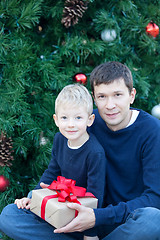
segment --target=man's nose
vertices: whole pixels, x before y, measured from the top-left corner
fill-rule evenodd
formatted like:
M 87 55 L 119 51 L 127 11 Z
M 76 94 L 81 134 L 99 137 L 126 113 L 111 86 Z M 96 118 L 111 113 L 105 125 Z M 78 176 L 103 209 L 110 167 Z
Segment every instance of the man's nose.
M 108 97 L 106 100 L 105 108 L 106 107 L 108 109 L 113 109 L 115 106 L 115 104 L 112 98 L 113 97 Z

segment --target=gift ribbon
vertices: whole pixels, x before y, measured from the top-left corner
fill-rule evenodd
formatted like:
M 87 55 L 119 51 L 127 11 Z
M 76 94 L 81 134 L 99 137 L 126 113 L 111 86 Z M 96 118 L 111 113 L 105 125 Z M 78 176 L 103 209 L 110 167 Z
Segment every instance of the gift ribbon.
M 47 187 L 48 189 L 57 191 L 56 192 L 56 194 L 44 197 L 42 201 L 41 208 L 41 218 L 45 220 L 45 208 L 48 200 L 52 199 L 53 198 L 58 198 L 59 203 L 60 202 L 65 202 L 67 199 L 67 201 L 77 203 L 81 205 L 82 204 L 78 201 L 77 197 L 95 197 L 92 193 L 88 192 L 86 192 L 86 188 L 75 186 L 76 182 L 75 180 L 69 179 L 64 178 L 66 177 L 58 176 L 57 178 L 57 182 L 55 179 L 51 184 L 51 185 Z M 75 212 L 75 218 L 78 214 L 78 211 Z

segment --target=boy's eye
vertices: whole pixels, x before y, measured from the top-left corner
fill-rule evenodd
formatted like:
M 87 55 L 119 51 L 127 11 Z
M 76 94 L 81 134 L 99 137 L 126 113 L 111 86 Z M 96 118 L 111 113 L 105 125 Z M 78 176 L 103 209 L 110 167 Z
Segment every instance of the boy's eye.
M 77 116 L 76 119 L 81 119 L 82 117 L 81 116 Z
M 99 94 L 98 99 L 102 99 L 106 96 L 103 95 L 100 95 Z
M 68 118 L 66 116 L 62 116 L 62 117 L 60 118 L 64 120 Z

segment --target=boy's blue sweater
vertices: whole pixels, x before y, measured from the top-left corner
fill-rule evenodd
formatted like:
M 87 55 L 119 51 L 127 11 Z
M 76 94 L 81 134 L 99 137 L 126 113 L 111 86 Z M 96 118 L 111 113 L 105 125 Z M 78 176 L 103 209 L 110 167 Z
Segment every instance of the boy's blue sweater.
M 128 215 L 130 213 L 136 209 L 150 206 L 160 208 L 160 121 L 147 113 L 141 110 L 135 122 L 131 126 L 114 132 L 110 130 L 100 116 L 96 109 L 94 112 L 96 116 L 95 121 L 89 130 L 91 132 L 95 135 L 104 148 L 108 160 L 106 169 L 107 181 L 105 203 L 105 208 L 95 210 L 96 220 L 96 225 L 107 224 L 123 223 Z
M 57 176 L 61 175 L 66 178 L 72 179 L 76 181 L 76 186 L 80 186 L 86 188 L 88 193 L 89 192 L 95 195 L 96 198 L 98 198 L 98 206 L 101 207 L 102 205 L 104 194 L 105 173 L 104 168 L 105 170 L 106 159 L 104 150 L 97 140 L 93 134 L 90 134 L 89 140 L 83 144 L 84 145 L 77 149 L 70 149 L 67 144 L 67 139 L 59 132 L 55 134 L 52 151 L 52 157 L 47 169 L 44 172 L 38 184 L 35 189 L 40 188 L 40 182 L 43 182 L 47 184 L 51 184 L 53 180 L 57 180 Z

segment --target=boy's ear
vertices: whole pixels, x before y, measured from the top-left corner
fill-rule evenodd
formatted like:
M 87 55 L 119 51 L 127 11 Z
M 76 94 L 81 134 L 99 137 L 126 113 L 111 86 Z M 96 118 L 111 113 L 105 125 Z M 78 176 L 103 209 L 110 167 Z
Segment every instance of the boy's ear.
M 58 127 L 58 120 L 56 114 L 53 114 L 53 118 L 57 127 Z
M 91 114 L 89 117 L 87 126 L 90 127 L 93 123 L 95 118 L 95 114 Z

